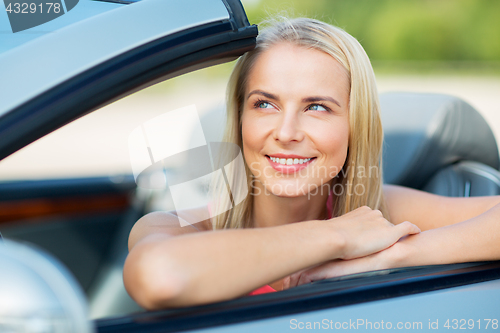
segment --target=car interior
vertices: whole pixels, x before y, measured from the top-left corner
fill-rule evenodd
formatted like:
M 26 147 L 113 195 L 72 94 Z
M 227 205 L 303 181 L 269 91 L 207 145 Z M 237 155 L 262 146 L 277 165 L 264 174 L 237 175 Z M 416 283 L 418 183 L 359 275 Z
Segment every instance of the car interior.
M 385 139 L 383 163 L 384 179 L 386 183 L 400 185 L 418 189 L 439 195 L 459 197 L 498 195 L 500 190 L 499 158 L 498 149 L 492 130 L 479 112 L 466 102 L 457 97 L 439 94 L 396 92 L 382 94 L 380 98 Z

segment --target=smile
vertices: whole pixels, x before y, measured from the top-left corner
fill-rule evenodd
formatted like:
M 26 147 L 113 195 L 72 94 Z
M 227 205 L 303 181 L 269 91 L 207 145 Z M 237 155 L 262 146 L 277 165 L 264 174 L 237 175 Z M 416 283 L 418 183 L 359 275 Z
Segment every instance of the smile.
M 312 158 L 303 159 L 293 158 L 294 159 L 290 158 L 286 159 L 284 158 L 270 157 L 270 159 L 274 162 L 282 165 L 286 165 L 301 164 L 306 163 L 312 159 Z
M 267 158 L 271 166 L 277 171 L 288 174 L 297 172 L 305 168 L 316 159 L 316 157 L 306 158 L 298 156 L 272 156 L 266 155 L 266 159 Z

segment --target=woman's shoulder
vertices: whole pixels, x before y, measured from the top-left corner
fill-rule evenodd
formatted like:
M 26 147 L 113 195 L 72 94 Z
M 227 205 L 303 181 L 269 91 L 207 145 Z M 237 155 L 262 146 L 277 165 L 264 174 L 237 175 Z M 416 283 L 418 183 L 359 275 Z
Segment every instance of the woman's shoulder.
M 129 236 L 129 250 L 139 241 L 148 236 L 167 236 L 171 237 L 189 233 L 213 230 L 212 229 L 212 224 L 210 219 L 204 218 L 202 212 L 205 208 L 199 207 L 201 208 L 196 208 L 179 211 L 155 211 L 147 214 L 140 218 L 134 225 Z

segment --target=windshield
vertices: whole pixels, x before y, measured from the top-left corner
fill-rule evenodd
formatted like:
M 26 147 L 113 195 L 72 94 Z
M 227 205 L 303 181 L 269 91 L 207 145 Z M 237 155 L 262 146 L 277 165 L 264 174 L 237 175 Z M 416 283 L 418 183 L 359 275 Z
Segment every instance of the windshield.
M 41 18 L 47 21 L 36 22 L 41 25 L 34 26 L 34 21 L 30 20 L 23 24 L 24 20 L 15 16 L 20 14 L 24 9 L 25 16 L 30 12 L 35 15 L 41 9 L 45 9 L 40 6 L 46 6 L 45 11 L 49 10 L 50 3 L 39 5 L 31 4 L 31 8 L 21 3 L 10 2 L 10 8 L 6 2 L 6 10 L 0 10 L 0 53 L 13 49 L 23 44 L 50 33 L 52 33 L 64 27 L 77 22 L 123 6 L 123 3 L 85 0 L 77 0 L 75 5 L 73 5 L 74 1 L 68 2 L 67 6 L 62 6 L 60 9 L 56 8 L 55 16 L 48 21 L 49 18 Z M 11 33 L 14 29 L 16 33 Z

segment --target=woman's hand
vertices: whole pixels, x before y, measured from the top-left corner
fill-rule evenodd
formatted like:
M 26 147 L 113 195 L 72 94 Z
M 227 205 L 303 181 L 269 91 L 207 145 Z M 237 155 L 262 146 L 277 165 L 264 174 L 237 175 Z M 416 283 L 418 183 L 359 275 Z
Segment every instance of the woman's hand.
M 311 268 L 302 270 L 288 276 L 283 279 L 283 290 L 312 282 L 340 276 L 370 271 L 401 267 L 405 266 L 404 259 L 410 250 L 411 245 L 409 245 L 403 239 L 390 247 L 384 250 L 365 257 L 349 260 L 343 260 L 339 259 L 329 261 Z
M 420 228 L 407 221 L 397 225 L 394 225 L 385 219 L 380 211 L 364 206 L 350 212 L 340 217 L 334 218 L 327 221 L 341 239 L 343 244 L 341 253 L 336 255 L 337 259 L 328 261 L 315 266 L 304 269 L 284 278 L 282 287 L 286 289 L 303 284 L 334 277 L 368 271 L 384 269 L 394 267 L 398 267 L 405 253 L 407 246 L 405 241 L 397 242 L 401 237 L 420 233 Z
M 379 210 L 373 210 L 368 207 L 364 206 L 339 217 L 333 218 L 327 221 L 341 239 L 343 246 L 343 250 L 334 258 L 345 259 L 351 259 L 363 257 L 378 252 L 387 248 L 394 244 L 402 237 L 407 235 L 420 233 L 420 229 L 415 225 L 407 221 L 394 225 L 385 219 Z

